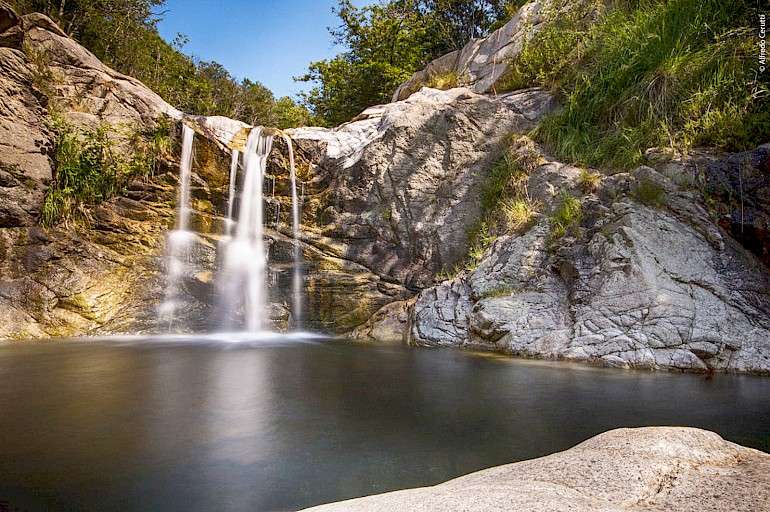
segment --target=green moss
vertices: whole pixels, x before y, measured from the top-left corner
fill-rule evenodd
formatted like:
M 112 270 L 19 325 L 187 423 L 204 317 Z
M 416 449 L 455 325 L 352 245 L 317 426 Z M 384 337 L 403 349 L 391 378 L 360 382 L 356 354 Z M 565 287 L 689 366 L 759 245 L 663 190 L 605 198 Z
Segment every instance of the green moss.
M 651 207 L 660 207 L 665 203 L 666 195 L 665 189 L 653 181 L 646 178 L 642 178 L 632 187 L 632 196 L 640 202 Z

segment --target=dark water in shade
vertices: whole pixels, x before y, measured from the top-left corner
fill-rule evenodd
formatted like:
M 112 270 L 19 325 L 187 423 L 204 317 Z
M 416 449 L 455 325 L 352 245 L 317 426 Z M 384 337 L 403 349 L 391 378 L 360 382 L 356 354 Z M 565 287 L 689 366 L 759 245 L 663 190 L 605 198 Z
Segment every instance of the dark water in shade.
M 305 343 L 129 342 L 20 344 L 0 345 L 0 505 L 27 510 L 256 511 L 287 510 L 406 487 L 428 485 L 483 468 L 560 451 L 605 430 L 621 426 L 688 425 L 712 429 L 732 441 L 770 452 L 770 378 L 718 375 L 709 381 L 702 376 L 620 371 L 489 358 L 450 350 L 436 351 L 357 346 L 326 342 Z

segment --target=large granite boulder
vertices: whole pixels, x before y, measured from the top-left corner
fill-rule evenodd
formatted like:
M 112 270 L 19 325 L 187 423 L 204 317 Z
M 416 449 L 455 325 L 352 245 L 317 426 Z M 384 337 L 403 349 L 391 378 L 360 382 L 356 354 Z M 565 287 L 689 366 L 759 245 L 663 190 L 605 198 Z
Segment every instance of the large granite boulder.
M 349 511 L 372 512 L 410 511 L 420 512 L 501 511 L 565 511 L 577 512 L 666 511 L 677 512 L 718 511 L 751 512 L 768 510 L 770 502 L 770 455 L 726 441 L 713 432 L 684 427 L 648 427 L 632 429 L 617 429 L 596 436 L 566 451 L 540 458 L 487 469 L 431 487 L 398 491 L 305 509 L 314 512 L 338 512 Z

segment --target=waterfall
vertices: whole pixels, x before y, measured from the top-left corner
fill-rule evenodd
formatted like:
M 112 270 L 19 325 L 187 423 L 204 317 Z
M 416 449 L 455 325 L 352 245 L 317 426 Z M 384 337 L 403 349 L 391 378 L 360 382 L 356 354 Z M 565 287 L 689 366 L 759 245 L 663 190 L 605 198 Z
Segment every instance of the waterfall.
M 186 125 L 182 126 L 182 152 L 180 162 L 180 182 L 177 203 L 177 220 L 175 229 L 169 232 L 167 239 L 167 283 L 164 302 L 160 305 L 160 315 L 171 325 L 175 318 L 176 309 L 181 292 L 183 278 L 189 269 L 190 247 L 194 236 L 189 229 L 189 223 L 191 210 L 190 203 L 190 183 L 193 153 L 194 131 Z
M 237 172 L 239 163 L 240 152 L 233 148 L 231 155 L 231 160 L 229 178 L 229 195 L 227 207 L 226 230 L 226 235 L 231 237 L 233 222 L 233 212 L 235 196 Z
M 287 135 L 283 135 L 288 148 L 290 171 L 292 210 L 293 261 L 292 290 L 293 303 L 292 307 L 294 329 L 300 329 L 302 324 L 302 279 L 301 270 L 300 229 L 300 207 L 297 194 L 295 162 L 292 139 Z
M 273 136 L 265 135 L 261 126 L 251 130 L 243 157 L 245 172 L 237 222 L 234 237 L 227 243 L 223 270 L 224 276 L 223 299 L 226 312 L 243 311 L 243 328 L 251 333 L 264 329 L 264 318 L 266 314 L 266 282 L 267 258 L 264 241 L 263 183 L 265 174 L 267 157 L 272 147 Z

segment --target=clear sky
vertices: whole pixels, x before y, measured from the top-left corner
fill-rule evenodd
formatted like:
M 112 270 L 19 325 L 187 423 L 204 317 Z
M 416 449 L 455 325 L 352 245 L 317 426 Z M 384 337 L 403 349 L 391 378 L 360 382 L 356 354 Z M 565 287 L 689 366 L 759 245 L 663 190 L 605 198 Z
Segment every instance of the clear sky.
M 341 50 L 332 44 L 327 27 L 340 24 L 332 12 L 336 0 L 167 0 L 159 30 L 162 36 L 170 42 L 180 31 L 191 39 L 184 52 L 204 60 L 212 60 L 222 63 L 237 79 L 248 78 L 259 81 L 272 90 L 276 96 L 293 95 L 308 85 L 292 81 L 292 77 L 304 74 L 309 62 L 333 56 Z M 353 3 L 358 6 L 372 3 L 376 0 L 358 0 Z

